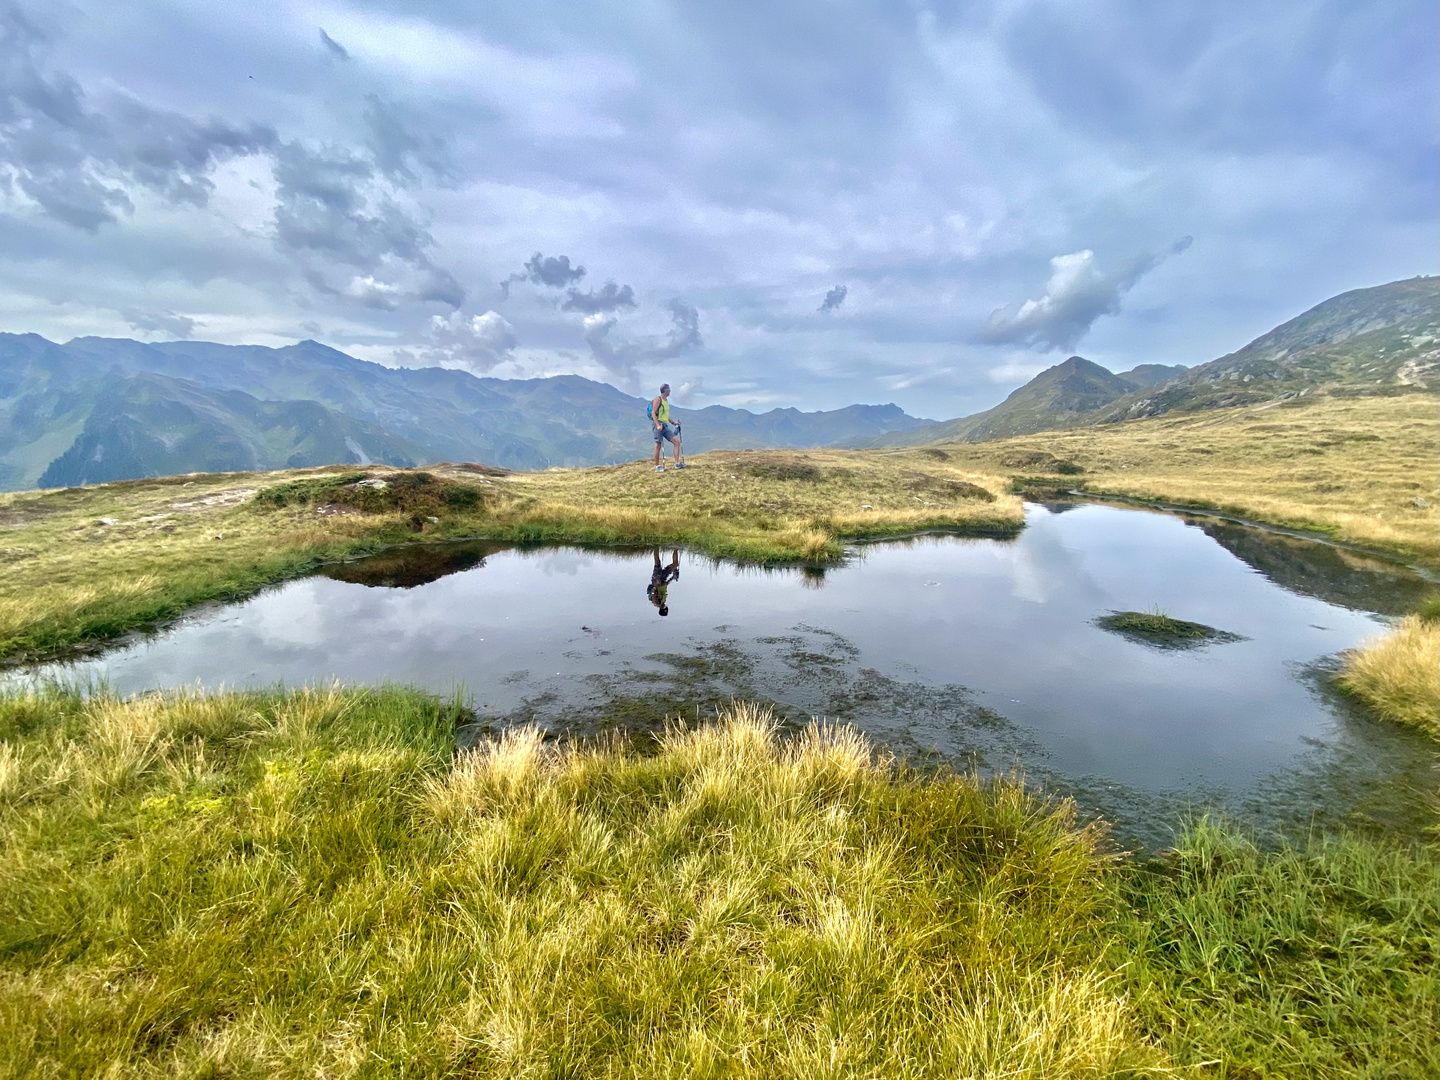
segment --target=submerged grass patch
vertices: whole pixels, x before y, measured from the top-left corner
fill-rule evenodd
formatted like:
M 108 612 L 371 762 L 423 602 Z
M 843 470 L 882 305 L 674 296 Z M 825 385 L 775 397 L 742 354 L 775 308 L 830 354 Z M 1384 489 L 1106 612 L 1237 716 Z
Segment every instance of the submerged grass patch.
M 1107 1077 L 1184 1074 L 1221 1058 L 1219 1075 L 1428 1076 L 1434 1058 L 1434 851 L 1333 846 L 1272 856 L 1208 826 L 1187 836 L 1164 873 L 1139 873 L 1106 854 L 1101 833 L 1015 782 L 901 768 L 848 729 L 813 725 L 783 740 L 764 711 L 734 705 L 717 724 L 665 734 L 645 753 L 625 743 L 562 746 L 521 728 L 457 756 L 452 749 L 458 708 L 406 689 L 84 698 L 54 690 L 0 697 L 0 1061 L 0 1075 L 265 1075 Z
M 1188 649 L 1210 644 L 1231 642 L 1243 640 L 1242 636 L 1198 623 L 1174 618 L 1161 612 L 1118 611 L 1110 613 L 1093 620 L 1098 627 L 1154 647 L 1168 649 Z

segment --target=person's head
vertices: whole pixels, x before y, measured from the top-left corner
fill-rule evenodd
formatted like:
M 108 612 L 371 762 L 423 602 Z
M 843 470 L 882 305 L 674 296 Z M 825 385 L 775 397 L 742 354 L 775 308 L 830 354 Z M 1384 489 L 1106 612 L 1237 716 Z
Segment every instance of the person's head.
M 668 605 L 661 605 L 659 608 L 659 615 L 663 617 L 668 615 Z
M 666 398 L 670 395 L 671 389 L 669 383 L 661 384 L 659 391 L 661 396 Z

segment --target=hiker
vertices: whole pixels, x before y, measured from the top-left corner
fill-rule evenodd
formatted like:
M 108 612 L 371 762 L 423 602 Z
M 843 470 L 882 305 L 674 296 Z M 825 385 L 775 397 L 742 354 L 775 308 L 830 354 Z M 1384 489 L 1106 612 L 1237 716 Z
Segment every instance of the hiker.
M 664 472 L 666 467 L 660 462 L 664 439 L 672 443 L 675 468 L 679 469 L 687 467 L 682 457 L 680 422 L 671 422 L 669 403 L 670 387 L 667 383 L 661 385 L 659 395 L 653 399 L 648 410 L 654 429 L 654 453 L 653 460 L 656 472 Z
M 669 583 L 678 579 L 680 571 L 680 563 L 678 549 L 672 550 L 672 559 L 669 566 L 662 566 L 659 547 L 653 548 L 654 562 L 651 579 L 647 591 L 647 597 L 654 606 L 658 608 L 659 615 L 664 617 L 669 615 L 667 597 Z

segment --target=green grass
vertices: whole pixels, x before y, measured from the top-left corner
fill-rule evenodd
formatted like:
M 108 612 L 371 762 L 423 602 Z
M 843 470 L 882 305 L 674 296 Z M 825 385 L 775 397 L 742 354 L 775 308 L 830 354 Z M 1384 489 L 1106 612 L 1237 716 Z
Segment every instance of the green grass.
M 242 599 L 271 584 L 311 572 L 320 564 L 404 543 L 472 538 L 514 542 L 565 542 L 612 545 L 665 544 L 758 563 L 834 564 L 847 540 L 938 529 L 990 536 L 1013 536 L 1024 522 L 1021 502 L 1004 492 L 1003 480 L 938 462 L 920 464 L 881 454 L 759 452 L 703 455 L 687 471 L 656 474 L 644 464 L 516 475 L 482 466 L 438 466 L 422 472 L 377 468 L 180 477 L 109 484 L 88 488 L 0 495 L 0 663 L 51 655 L 164 623 L 203 601 Z
M 522 730 L 457 757 L 452 750 L 459 707 L 401 688 L 85 699 L 55 689 L 0 697 L 0 1066 L 0 1075 L 807 1077 L 1430 1076 L 1435 1064 L 1436 851 L 1340 841 L 1270 854 L 1207 824 L 1186 835 L 1168 866 L 1143 870 L 1107 855 L 1103 834 L 1015 782 L 908 770 L 882 758 L 852 731 L 813 727 L 785 741 L 763 713 L 738 705 L 718 725 L 670 732 L 646 753 L 624 743 L 560 747 Z
M 1162 612 L 1115 611 L 1094 619 L 1096 626 L 1154 647 L 1168 649 L 1185 649 L 1199 647 L 1208 644 L 1234 642 L 1242 639 L 1239 635 L 1194 622 L 1176 619 Z
M 1118 956 L 1138 1024 L 1181 1062 L 1215 1061 L 1205 1075 L 1221 1077 L 1297 1076 L 1390 1078 L 1440 1075 L 1440 955 L 1440 873 L 1433 848 L 1421 854 L 1402 846 L 1352 837 L 1318 838 L 1307 845 L 1264 852 L 1248 838 L 1204 820 L 1184 834 L 1161 872 L 1132 873 L 1121 886 L 1132 915 L 1122 921 Z

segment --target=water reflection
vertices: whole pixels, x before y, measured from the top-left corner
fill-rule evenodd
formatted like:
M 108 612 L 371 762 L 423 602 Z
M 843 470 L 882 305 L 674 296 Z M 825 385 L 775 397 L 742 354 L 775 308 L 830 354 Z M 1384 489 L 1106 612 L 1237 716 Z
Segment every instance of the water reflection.
M 154 638 L 68 668 L 73 676 L 105 679 L 124 694 L 156 686 L 401 681 L 448 692 L 462 683 L 491 728 L 524 721 L 570 731 L 654 728 L 676 714 L 703 718 L 734 696 L 767 700 L 791 723 L 817 715 L 853 723 L 896 751 L 993 769 L 1015 767 L 1124 821 L 1129 835 L 1162 842 L 1178 807 L 1220 804 L 1260 821 L 1307 819 L 1389 774 L 1434 778 L 1434 753 L 1405 734 L 1352 714 L 1316 686 L 1315 666 L 1382 628 L 1372 612 L 1397 609 L 1426 585 L 1285 537 L 1193 524 L 1164 513 L 1082 504 L 1058 513 L 1032 506 L 1026 531 L 1011 541 L 935 537 L 866 546 L 844 565 L 824 573 L 747 567 L 690 556 L 677 605 L 681 552 L 456 545 L 407 549 L 337 567 L 231 607 L 197 616 Z M 1109 611 L 1155 610 L 1233 632 L 1247 640 L 1178 653 L 1151 649 L 1098 629 L 1093 620 Z M 1324 780 L 1336 770 L 1365 781 L 1348 785 Z M 639 578 L 648 574 L 647 606 L 639 605 Z
M 490 542 L 459 544 L 432 544 L 408 546 L 371 557 L 322 567 L 319 574 L 330 579 L 375 588 L 395 588 L 410 589 L 436 581 L 443 577 L 483 566 L 487 557 L 510 546 Z
M 680 577 L 680 554 L 678 549 L 673 550 L 669 565 L 662 565 L 659 547 L 654 547 L 653 552 L 653 568 L 647 591 L 647 597 L 661 617 L 669 616 L 668 598 L 669 586 Z

